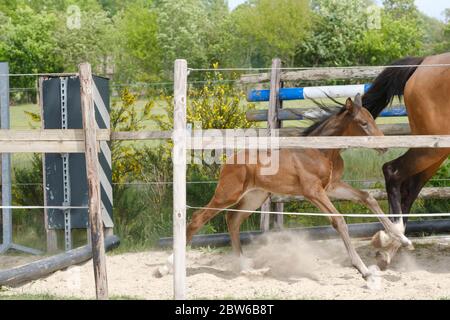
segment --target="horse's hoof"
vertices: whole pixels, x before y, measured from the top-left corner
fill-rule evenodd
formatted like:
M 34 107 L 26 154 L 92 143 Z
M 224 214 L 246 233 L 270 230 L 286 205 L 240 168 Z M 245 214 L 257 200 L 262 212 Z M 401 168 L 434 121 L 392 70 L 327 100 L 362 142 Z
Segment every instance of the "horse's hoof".
M 388 254 L 385 252 L 381 251 L 377 251 L 376 254 L 376 259 L 378 268 L 383 271 L 386 270 L 390 262 L 390 258 Z
M 376 291 L 382 289 L 381 278 L 380 276 L 371 275 L 366 278 L 366 285 L 368 289 Z
M 164 266 L 158 268 L 153 272 L 154 277 L 158 278 L 162 278 L 164 276 L 169 274 L 170 272 L 170 270 L 168 266 L 164 265 Z
M 381 242 L 379 233 L 381 232 L 377 232 L 372 238 L 371 241 L 371 245 L 375 248 L 381 248 Z
M 371 242 L 372 246 L 376 248 L 384 248 L 388 246 L 392 243 L 393 240 L 391 238 L 387 233 L 382 230 L 380 230 L 372 237 Z
M 369 266 L 369 272 L 367 276 L 365 277 L 367 288 L 371 290 L 379 290 L 382 288 L 381 277 L 379 273 L 380 269 L 379 270 L 378 266 L 372 265 L 374 266 Z
M 172 253 L 167 259 L 165 265 L 156 269 L 153 274 L 155 277 L 160 278 L 171 273 L 173 273 L 173 260 L 174 258 Z
M 414 247 L 412 241 L 405 236 L 403 234 L 399 240 L 401 244 L 401 246 L 409 250 L 414 250 Z

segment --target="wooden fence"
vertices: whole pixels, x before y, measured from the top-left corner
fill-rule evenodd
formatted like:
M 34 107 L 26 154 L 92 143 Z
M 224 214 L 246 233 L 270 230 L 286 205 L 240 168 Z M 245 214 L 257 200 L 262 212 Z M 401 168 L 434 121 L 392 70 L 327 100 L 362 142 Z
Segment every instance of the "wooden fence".
M 57 153 L 84 152 L 86 156 L 87 175 L 89 188 L 89 217 L 92 240 L 93 259 L 97 298 L 105 300 L 108 296 L 104 243 L 99 202 L 98 177 L 98 141 L 115 140 L 136 140 L 173 139 L 173 158 L 174 162 L 173 191 L 174 253 L 174 299 L 186 299 L 186 262 L 185 258 L 186 236 L 186 172 L 187 166 L 186 151 L 194 149 L 234 149 L 242 137 L 242 132 L 237 133 L 232 130 L 204 130 L 201 137 L 190 138 L 186 129 L 187 78 L 188 72 L 186 60 L 175 60 L 174 95 L 175 102 L 174 113 L 174 131 L 113 132 L 96 129 L 94 118 L 94 104 L 92 96 L 92 76 L 89 64 L 82 64 L 79 68 L 84 129 L 76 130 L 29 130 L 25 131 L 7 130 L 0 130 L 0 152 L 6 153 L 29 152 L 44 152 Z M 302 129 L 279 128 L 276 115 L 281 105 L 274 94 L 269 103 L 277 108 L 269 112 L 269 129 L 255 130 L 264 137 L 249 136 L 245 149 L 249 146 L 270 145 L 271 137 L 279 135 L 277 147 L 282 148 L 406 148 L 450 148 L 450 136 L 417 136 L 353 137 L 310 137 L 294 138 Z M 308 70 L 297 72 L 287 72 L 246 76 L 241 79 L 242 82 L 249 83 L 268 81 L 271 75 L 274 86 L 279 79 L 286 81 L 301 78 L 311 80 L 345 78 L 369 77 L 379 73 L 379 67 L 368 70 L 348 69 L 318 70 Z M 425 188 L 421 194 L 426 197 L 449 198 L 450 188 Z M 381 190 L 372 190 L 376 198 L 386 198 L 385 193 Z M 272 196 L 277 203 L 282 203 L 293 198 Z M 279 62 L 274 61 L 274 70 L 281 70 L 277 67 Z M 223 134 L 234 139 L 223 139 Z M 249 143 L 249 139 L 255 140 Z
M 174 141 L 174 195 L 173 199 L 174 203 L 174 289 L 175 299 L 186 299 L 185 279 L 186 275 L 185 263 L 186 201 L 186 159 L 185 155 L 187 150 L 196 148 L 203 149 L 227 149 L 236 147 L 236 141 L 230 141 L 229 136 L 225 139 L 208 134 L 194 142 L 188 144 L 186 140 L 187 131 L 186 112 L 187 82 L 187 62 L 183 60 L 175 60 L 175 78 Z M 301 148 L 352 148 L 356 147 L 373 148 L 391 148 L 395 147 L 402 148 L 406 147 L 419 148 L 450 148 L 450 136 L 385 136 L 381 137 L 338 137 L 304 137 L 300 138 L 285 137 L 279 138 L 278 147 Z M 276 99 L 276 87 L 278 79 L 282 81 L 304 79 L 311 80 L 344 78 L 349 79 L 359 76 L 370 77 L 376 76 L 381 70 L 381 68 L 366 69 L 362 70 L 354 69 L 311 70 L 296 72 L 284 72 L 280 74 L 279 61 L 273 61 L 272 73 L 241 77 L 241 83 L 253 83 L 271 80 L 271 86 L 274 90 L 270 98 L 269 105 L 273 109 L 268 112 L 269 128 L 268 137 L 253 138 L 255 143 L 248 143 L 247 146 L 253 145 L 257 147 L 261 144 L 267 148 L 267 141 L 273 133 L 271 129 L 275 129 L 276 114 L 279 109 L 279 103 Z M 234 137 L 239 140 L 243 137 Z

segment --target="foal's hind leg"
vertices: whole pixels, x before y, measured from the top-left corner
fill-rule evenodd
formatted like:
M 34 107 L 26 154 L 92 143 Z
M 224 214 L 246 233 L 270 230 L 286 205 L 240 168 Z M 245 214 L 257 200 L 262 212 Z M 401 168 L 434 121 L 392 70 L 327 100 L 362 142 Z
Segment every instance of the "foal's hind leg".
M 197 231 L 206 223 L 215 216 L 222 211 L 238 202 L 241 193 L 233 193 L 232 196 L 224 198 L 220 198 L 215 195 L 204 209 L 200 209 L 195 212 L 194 213 L 190 222 L 187 227 L 186 234 L 186 244 L 189 244 Z M 160 277 L 172 272 L 173 264 L 173 252 L 168 258 L 166 264 L 158 269 L 155 274 L 155 276 Z
M 252 264 L 248 258 L 244 257 L 241 246 L 240 237 L 240 227 L 243 221 L 249 217 L 253 212 L 245 212 L 227 211 L 226 217 L 227 225 L 231 240 L 232 247 L 235 254 L 239 257 L 241 270 L 251 268 Z M 253 211 L 260 207 L 264 202 L 267 198 L 269 194 L 265 191 L 261 190 L 254 190 L 247 192 L 244 196 L 239 202 L 236 209 L 243 210 Z
M 351 242 L 351 240 L 348 232 L 348 228 L 344 218 L 341 216 L 333 216 L 329 218 L 333 226 L 338 232 L 343 240 L 348 253 L 351 259 L 352 264 L 362 275 L 367 280 L 371 273 L 359 256 Z M 325 191 L 321 188 L 317 187 L 318 188 L 309 188 L 310 193 L 307 196 L 305 193 L 305 197 L 318 207 L 322 212 L 327 213 L 339 213 L 330 200 L 327 195 Z
M 195 211 L 187 227 L 186 234 L 186 243 L 189 244 L 195 234 L 202 226 L 219 213 L 229 207 L 237 203 L 245 192 L 245 166 L 233 165 L 225 166 L 222 169 L 217 187 L 214 195 L 205 208 Z M 165 275 L 171 272 L 173 265 L 173 253 L 168 258 L 165 266 L 159 268 L 154 275 L 159 277 Z
M 238 195 L 225 199 L 218 200 L 216 196 L 214 196 L 204 209 L 200 209 L 194 212 L 190 221 L 187 227 L 186 234 L 186 243 L 189 244 L 196 233 L 210 220 L 219 213 L 229 207 L 235 204 L 239 200 L 239 196 Z
M 245 166 L 237 165 L 225 165 L 222 169 L 214 195 L 208 204 L 202 209 L 195 211 L 189 224 L 188 223 L 186 235 L 188 244 L 192 239 L 193 235 L 206 223 L 220 212 L 231 206 L 236 204 L 242 198 L 246 191 L 245 179 L 246 171 Z

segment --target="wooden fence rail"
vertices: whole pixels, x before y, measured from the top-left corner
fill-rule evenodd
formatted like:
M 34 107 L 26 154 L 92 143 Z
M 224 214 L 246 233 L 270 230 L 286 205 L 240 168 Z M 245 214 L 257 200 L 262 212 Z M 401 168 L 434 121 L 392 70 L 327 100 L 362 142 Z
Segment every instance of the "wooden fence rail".
M 52 129 L 30 130 L 9 130 L 0 130 L 0 141 L 68 141 L 85 141 L 85 136 L 83 129 Z M 110 131 L 107 129 L 97 129 L 96 136 L 97 140 L 107 141 L 110 140 Z
M 206 149 L 204 150 L 221 149 L 235 149 L 238 145 L 240 149 L 259 149 L 264 146 L 279 148 L 312 149 L 334 149 L 357 148 L 383 149 L 386 148 L 450 148 L 450 135 L 413 135 L 409 136 L 362 136 L 358 137 L 354 136 L 338 137 L 340 136 L 318 137 L 307 136 L 300 139 L 295 137 L 280 137 L 276 138 L 276 145 L 273 144 L 270 137 L 227 137 L 227 139 L 220 137 L 204 137 L 200 138 L 196 137 L 189 139 L 187 148 L 195 150 Z
M 14 130 L 0 130 L 0 152 L 5 153 L 27 153 L 31 152 L 42 153 L 85 153 L 85 142 L 84 144 L 85 135 L 83 129 L 69 129 L 65 130 L 53 129 L 46 129 L 44 130 L 22 130 L 18 131 Z M 96 137 L 97 141 L 106 141 L 110 139 L 110 134 L 109 130 L 97 130 Z
M 172 131 L 141 131 L 137 132 L 111 132 L 110 140 L 170 140 L 172 137 Z M 409 124 L 406 123 L 402 124 L 382 124 L 378 125 L 385 135 L 406 135 L 410 134 L 410 129 Z M 274 129 L 273 132 L 280 137 L 299 137 L 305 129 L 300 127 L 284 127 L 286 128 Z M 213 130 L 203 130 L 202 135 L 207 137 L 216 136 L 222 136 L 224 137 L 236 131 L 235 129 L 215 129 Z M 263 136 L 267 135 L 267 129 L 263 128 L 252 128 L 248 129 L 244 129 L 242 133 L 246 136 Z
M 327 149 L 362 148 L 450 148 L 450 135 L 420 135 L 398 136 L 348 136 L 344 138 L 339 136 L 321 137 L 303 137 L 299 139 L 295 136 L 303 130 L 299 128 L 284 128 L 273 130 L 283 136 L 275 138 L 278 140 L 277 148 L 304 148 Z M 84 135 L 81 129 L 55 130 L 32 130 L 16 132 L 12 130 L 0 130 L 0 152 L 8 153 L 37 152 L 59 153 L 66 152 L 79 153 L 84 151 Z M 187 147 L 191 149 L 234 149 L 245 141 L 247 149 L 257 149 L 267 145 L 271 146 L 271 138 L 267 136 L 267 129 L 245 130 L 221 130 L 210 129 L 202 131 L 202 137 L 187 138 Z M 97 130 L 97 141 L 104 140 L 138 140 L 171 139 L 172 131 L 148 132 L 112 132 L 110 138 L 108 130 Z
M 290 81 L 309 80 L 313 81 L 318 80 L 334 80 L 338 79 L 342 80 L 353 79 L 367 79 L 376 77 L 383 69 L 383 67 L 363 67 L 359 68 L 355 67 L 356 68 L 336 68 L 307 70 L 289 71 L 283 71 L 281 74 L 281 81 Z M 267 73 L 251 74 L 242 75 L 240 79 L 240 83 L 246 84 L 266 82 L 270 82 L 270 72 Z

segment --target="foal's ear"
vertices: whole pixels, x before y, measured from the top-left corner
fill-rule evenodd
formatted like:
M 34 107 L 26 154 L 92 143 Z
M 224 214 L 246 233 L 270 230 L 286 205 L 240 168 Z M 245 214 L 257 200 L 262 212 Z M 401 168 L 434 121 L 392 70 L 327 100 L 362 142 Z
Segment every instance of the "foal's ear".
M 349 112 L 349 113 L 353 113 L 354 108 L 354 104 L 351 98 L 348 98 L 346 101 L 344 106 L 345 110 Z

